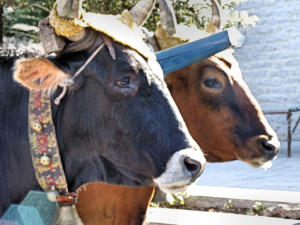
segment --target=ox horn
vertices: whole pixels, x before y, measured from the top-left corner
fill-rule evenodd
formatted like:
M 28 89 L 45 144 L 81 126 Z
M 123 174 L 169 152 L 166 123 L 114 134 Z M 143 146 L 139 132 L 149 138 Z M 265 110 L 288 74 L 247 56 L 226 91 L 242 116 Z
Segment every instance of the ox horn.
M 177 20 L 176 19 L 174 10 L 172 5 L 170 1 L 168 0 L 159 0 L 160 18 L 162 28 L 171 36 L 176 33 Z
M 82 10 L 82 0 L 57 0 L 56 3 L 56 12 L 59 17 L 62 18 L 70 20 L 78 18 L 80 18 L 80 17 Z M 67 38 L 72 41 L 78 41 L 82 39 L 85 35 L 85 29 L 83 28 L 79 29 L 77 29 L 76 33 L 69 36 Z
M 72 19 L 79 18 L 81 10 L 82 10 L 82 0 L 57 0 L 57 8 L 56 6 L 57 13 L 59 16 L 67 19 Z
M 138 26 L 142 26 L 147 20 L 148 18 L 151 14 L 155 5 L 156 1 L 157 0 L 141 0 L 129 11 L 134 21 Z
M 224 24 L 222 20 L 223 19 L 221 6 L 220 5 L 217 1 L 218 0 L 211 0 L 212 8 L 212 16 L 211 21 L 210 23 L 214 25 L 217 29 L 219 31 L 223 29 L 224 28 Z

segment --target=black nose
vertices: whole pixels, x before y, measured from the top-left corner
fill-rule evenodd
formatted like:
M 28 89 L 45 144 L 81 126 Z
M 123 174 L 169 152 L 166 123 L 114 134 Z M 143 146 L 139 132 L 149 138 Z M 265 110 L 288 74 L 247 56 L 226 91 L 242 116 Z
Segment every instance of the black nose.
M 259 142 L 259 146 L 262 151 L 267 155 L 272 156 L 276 154 L 276 150 L 277 150 L 276 146 L 275 146 L 268 140 L 264 139 L 260 139 Z
M 202 167 L 200 162 L 191 158 L 187 156 L 186 156 L 183 161 L 185 168 L 191 175 L 195 176 L 199 176 L 201 171 L 201 169 Z

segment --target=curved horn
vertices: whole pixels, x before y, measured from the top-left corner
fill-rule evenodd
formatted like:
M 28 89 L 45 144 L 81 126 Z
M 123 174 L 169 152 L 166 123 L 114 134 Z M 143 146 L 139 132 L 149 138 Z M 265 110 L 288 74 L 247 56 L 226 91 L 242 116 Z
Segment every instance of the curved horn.
M 87 28 L 85 31 L 85 35 L 81 40 L 69 43 L 62 51 L 61 53 L 63 54 L 72 52 L 76 52 L 91 48 L 96 42 L 98 38 L 98 32 L 90 28 Z M 100 44 L 101 43 L 97 44 L 100 45 Z
M 176 29 L 177 21 L 176 19 L 174 10 L 172 5 L 170 1 L 168 0 L 159 0 L 160 16 L 161 25 L 164 30 L 167 31 L 170 36 L 171 36 L 176 33 Z
M 79 18 L 81 9 L 82 9 L 82 0 L 57 0 L 57 6 L 56 8 L 58 16 L 63 17 L 61 18 L 72 19 Z
M 217 1 L 218 0 L 211 0 L 212 8 L 212 13 L 211 24 L 212 24 L 216 27 L 217 27 L 218 30 L 222 30 L 224 26 L 224 24 L 222 20 L 223 19 L 221 6 L 219 4 Z
M 133 19 L 138 26 L 142 26 L 147 20 L 148 18 L 151 14 L 156 2 L 156 0 L 140 0 L 130 11 L 130 13 Z
M 62 18 L 68 19 L 72 19 L 79 18 L 81 14 L 82 8 L 82 0 L 57 0 L 56 3 L 57 3 L 56 10 L 58 16 Z M 85 35 L 85 30 L 86 29 L 82 28 L 76 33 L 72 35 L 67 37 L 69 40 L 74 41 L 78 41 L 82 39 Z

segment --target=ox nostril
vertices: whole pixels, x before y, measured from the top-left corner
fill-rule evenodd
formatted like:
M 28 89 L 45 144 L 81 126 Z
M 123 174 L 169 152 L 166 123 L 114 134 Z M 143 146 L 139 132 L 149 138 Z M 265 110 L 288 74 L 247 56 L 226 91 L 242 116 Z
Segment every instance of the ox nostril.
M 259 146 L 264 153 L 271 155 L 275 154 L 276 148 L 276 146 L 275 146 L 267 140 L 266 139 L 262 139 L 260 140 L 259 141 Z
M 184 163 L 184 165 L 186 169 L 190 174 L 195 175 L 193 174 L 198 174 L 200 171 L 202 167 L 200 162 L 193 159 L 187 156 L 188 157 L 185 157 L 183 161 Z

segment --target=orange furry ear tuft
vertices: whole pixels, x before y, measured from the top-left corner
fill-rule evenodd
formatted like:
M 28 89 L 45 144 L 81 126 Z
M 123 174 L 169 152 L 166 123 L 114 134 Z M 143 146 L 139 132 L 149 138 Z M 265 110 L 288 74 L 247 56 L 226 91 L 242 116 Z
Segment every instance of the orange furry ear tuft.
M 16 60 L 14 71 L 14 77 L 15 81 L 16 81 L 24 86 L 29 89 L 36 90 L 41 90 L 43 89 L 48 90 L 52 90 L 60 86 L 66 86 L 72 82 L 68 75 L 61 70 L 57 67 L 51 62 L 45 58 L 28 58 L 24 59 Z

